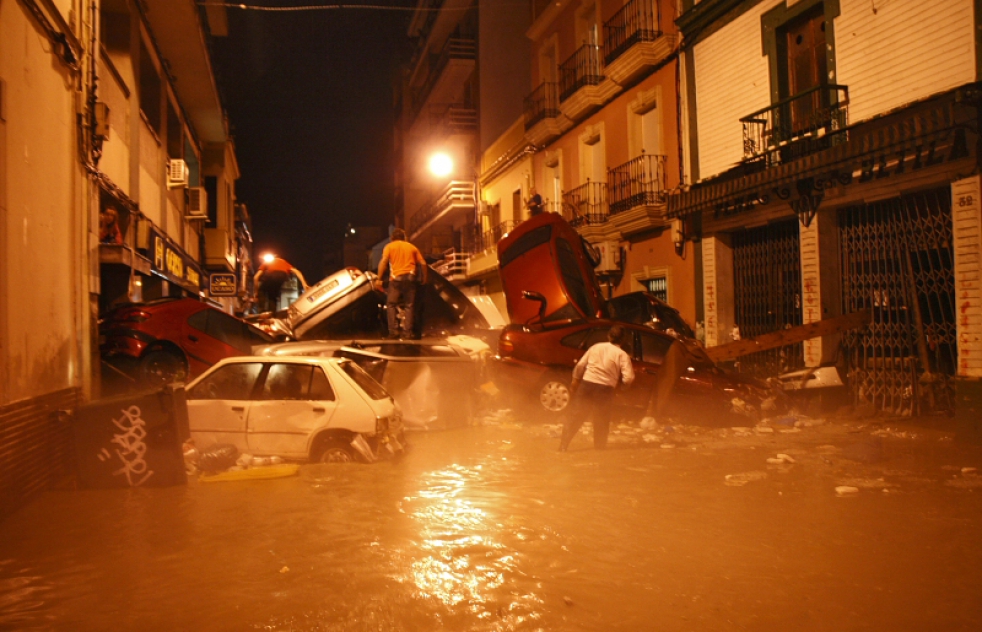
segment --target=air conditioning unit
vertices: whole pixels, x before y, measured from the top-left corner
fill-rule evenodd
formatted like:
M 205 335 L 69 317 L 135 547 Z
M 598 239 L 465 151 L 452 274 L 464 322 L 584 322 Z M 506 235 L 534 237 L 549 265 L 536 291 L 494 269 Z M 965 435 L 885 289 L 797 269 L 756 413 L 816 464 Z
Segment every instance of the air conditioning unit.
M 189 176 L 189 171 L 186 161 L 178 159 L 170 159 L 167 164 L 167 184 L 168 188 L 179 188 L 188 186 Z
M 208 208 L 207 193 L 205 187 L 190 187 L 187 191 L 186 219 L 208 219 Z
M 600 253 L 600 261 L 595 268 L 597 273 L 619 272 L 620 268 L 620 249 L 618 241 L 603 241 L 593 245 Z

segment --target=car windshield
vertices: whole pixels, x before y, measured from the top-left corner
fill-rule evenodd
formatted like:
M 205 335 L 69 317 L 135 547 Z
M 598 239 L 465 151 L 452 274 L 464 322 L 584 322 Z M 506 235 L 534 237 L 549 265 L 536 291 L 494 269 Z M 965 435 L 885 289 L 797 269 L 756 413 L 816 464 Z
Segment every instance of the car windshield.
M 359 366 L 350 360 L 339 362 L 339 367 L 373 400 L 382 400 L 390 397 L 384 387 Z

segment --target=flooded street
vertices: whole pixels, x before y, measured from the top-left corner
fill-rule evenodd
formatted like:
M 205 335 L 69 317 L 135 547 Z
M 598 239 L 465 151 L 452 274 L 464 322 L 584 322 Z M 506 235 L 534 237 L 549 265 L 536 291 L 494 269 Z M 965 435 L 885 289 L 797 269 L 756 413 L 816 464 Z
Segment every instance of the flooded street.
M 401 460 L 370 465 L 315 465 L 301 467 L 300 476 L 276 480 L 191 484 L 177 488 L 47 493 L 0 525 L 0 630 L 788 630 L 977 630 L 982 628 L 982 543 L 982 483 L 968 467 L 982 467 L 979 450 L 937 434 L 837 425 L 763 434 L 722 430 L 664 429 L 657 441 L 643 440 L 641 431 L 621 428 L 605 453 L 592 450 L 589 434 L 578 435 L 567 454 L 557 453 L 558 429 L 505 419 L 470 428 L 412 435 L 413 450 Z M 839 498 L 835 487 L 854 486 L 860 491 Z M 790 457 L 781 463 L 766 462 L 780 453 Z

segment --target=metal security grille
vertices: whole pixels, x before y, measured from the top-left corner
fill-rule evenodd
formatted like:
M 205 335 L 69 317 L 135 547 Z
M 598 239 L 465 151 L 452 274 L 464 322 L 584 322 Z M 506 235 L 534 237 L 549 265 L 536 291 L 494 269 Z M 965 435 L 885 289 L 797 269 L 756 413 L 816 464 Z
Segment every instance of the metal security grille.
M 735 319 L 741 338 L 748 338 L 802 324 L 801 291 L 801 274 L 798 221 L 790 221 L 738 232 L 733 235 L 734 286 L 735 300 Z M 804 367 L 803 343 L 794 344 L 741 357 L 739 363 L 739 371 L 765 377 Z
M 869 327 L 849 332 L 843 338 L 843 350 L 849 363 L 850 382 L 858 402 L 897 414 L 916 414 L 953 410 L 952 378 L 956 369 L 956 330 L 953 263 L 952 222 L 949 190 L 945 188 L 866 205 L 844 208 L 838 213 L 844 279 L 843 294 L 845 308 L 849 311 L 872 309 L 873 319 Z
M 655 297 L 664 302 L 668 302 L 667 283 L 667 277 L 656 277 L 644 281 L 644 284 L 649 292 L 653 294 Z

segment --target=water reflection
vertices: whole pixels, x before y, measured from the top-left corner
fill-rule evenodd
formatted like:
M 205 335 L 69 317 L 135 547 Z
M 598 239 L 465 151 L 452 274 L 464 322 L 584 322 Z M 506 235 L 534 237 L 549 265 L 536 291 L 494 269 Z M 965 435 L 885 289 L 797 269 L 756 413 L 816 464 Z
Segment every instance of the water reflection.
M 416 498 L 407 498 L 407 504 L 412 506 L 411 515 L 420 525 L 422 539 L 418 549 L 425 555 L 412 563 L 410 573 L 419 595 L 436 599 L 448 606 L 466 605 L 469 611 L 476 613 L 486 612 L 486 603 L 492 600 L 492 592 L 504 583 L 506 573 L 515 571 L 515 556 L 494 538 L 492 516 L 468 497 L 475 492 L 467 488 L 481 476 L 482 466 L 467 467 L 454 465 L 445 469 L 426 473 L 422 478 L 422 487 Z

